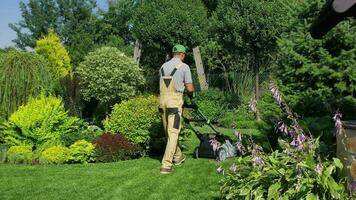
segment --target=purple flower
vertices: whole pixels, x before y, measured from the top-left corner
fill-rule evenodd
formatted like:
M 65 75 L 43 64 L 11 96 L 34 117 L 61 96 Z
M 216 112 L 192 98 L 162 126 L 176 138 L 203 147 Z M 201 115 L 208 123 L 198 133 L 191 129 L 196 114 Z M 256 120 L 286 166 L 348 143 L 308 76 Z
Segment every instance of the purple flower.
M 260 157 L 262 156 L 257 156 L 252 158 L 254 168 L 255 167 L 259 167 L 264 165 L 264 162 L 262 158 Z
M 242 135 L 239 131 L 235 130 L 235 133 L 234 133 L 237 139 L 236 146 L 238 152 L 243 154 L 244 152 L 243 153 L 242 139 Z
M 289 144 L 291 145 L 297 149 L 298 151 L 299 149 L 299 151 L 304 149 L 304 143 L 306 139 L 306 138 L 304 134 L 300 134 L 296 136 L 292 139 L 294 140 Z
M 214 138 L 212 139 L 210 139 L 209 142 L 212 147 L 214 152 L 216 152 L 218 150 L 219 146 L 219 145 L 218 141 Z
M 320 176 L 321 176 L 323 169 L 323 165 L 320 163 L 318 163 L 315 168 L 315 172 Z
M 289 134 L 288 127 L 283 121 L 279 121 L 281 122 L 278 122 L 275 129 L 277 133 L 280 133 L 284 136 L 288 136 Z
M 240 132 L 236 130 L 235 131 L 234 133 L 237 138 L 237 141 L 242 141 L 242 137 Z
M 281 106 L 283 101 L 282 98 L 282 97 L 279 91 L 276 86 L 272 83 L 270 85 L 270 90 L 274 99 L 275 99 L 278 104 L 279 105 Z
M 216 172 L 217 170 L 217 173 L 222 174 L 224 174 L 224 170 L 222 166 L 218 167 L 220 168 L 217 168 Z
M 260 167 L 264 165 L 264 162 L 261 156 L 261 152 L 262 148 L 256 144 L 253 144 L 252 151 L 251 150 L 253 165 L 255 167 Z
M 341 119 L 342 117 L 342 113 L 338 111 L 334 114 L 333 119 L 335 123 L 336 133 L 340 135 L 341 133 L 342 135 L 342 123 Z
M 230 166 L 229 170 L 233 173 L 236 173 L 237 169 L 237 165 L 234 163 Z

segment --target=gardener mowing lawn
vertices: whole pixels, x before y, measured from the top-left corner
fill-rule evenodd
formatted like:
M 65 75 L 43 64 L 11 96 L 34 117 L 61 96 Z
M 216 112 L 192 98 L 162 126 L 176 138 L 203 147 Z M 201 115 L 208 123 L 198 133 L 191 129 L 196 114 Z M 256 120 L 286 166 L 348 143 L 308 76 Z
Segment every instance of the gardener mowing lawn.
M 163 174 L 171 174 L 173 164 L 178 165 L 182 164 L 185 161 L 186 157 L 178 146 L 178 138 L 181 128 L 181 121 L 183 101 L 183 94 L 185 87 L 192 98 L 193 96 L 194 88 L 190 69 L 188 65 L 182 62 L 184 61 L 186 54 L 186 48 L 182 45 L 178 44 L 173 47 L 173 53 L 174 57 L 169 61 L 163 64 L 159 71 L 160 75 L 160 88 L 159 109 L 162 114 L 162 120 L 167 139 L 167 143 L 160 171 Z

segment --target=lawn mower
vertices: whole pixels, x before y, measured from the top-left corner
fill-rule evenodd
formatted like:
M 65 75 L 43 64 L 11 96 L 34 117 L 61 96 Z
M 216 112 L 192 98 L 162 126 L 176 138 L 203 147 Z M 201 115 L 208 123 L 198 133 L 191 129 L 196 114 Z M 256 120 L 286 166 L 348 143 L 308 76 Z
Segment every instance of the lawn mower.
M 199 146 L 195 148 L 194 153 L 194 158 L 213 158 L 219 161 L 222 161 L 228 158 L 236 156 L 237 152 L 236 147 L 232 145 L 232 141 L 230 137 L 222 134 L 216 129 L 208 118 L 201 111 L 195 103 L 193 106 L 187 106 L 188 109 L 196 110 L 197 116 L 201 119 L 195 119 L 191 120 L 186 118 L 184 118 L 189 127 L 193 130 L 200 142 Z M 210 127 L 213 131 L 213 133 L 207 134 L 205 133 L 203 134 L 192 125 L 191 122 L 202 122 Z

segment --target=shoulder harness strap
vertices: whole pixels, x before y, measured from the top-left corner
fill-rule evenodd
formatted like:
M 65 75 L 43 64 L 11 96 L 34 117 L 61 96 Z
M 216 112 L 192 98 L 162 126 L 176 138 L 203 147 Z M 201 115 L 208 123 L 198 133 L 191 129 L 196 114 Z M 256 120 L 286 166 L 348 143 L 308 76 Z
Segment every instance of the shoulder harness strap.
M 171 76 L 173 76 L 176 72 L 182 65 L 183 64 L 178 64 L 173 70 L 170 75 Z

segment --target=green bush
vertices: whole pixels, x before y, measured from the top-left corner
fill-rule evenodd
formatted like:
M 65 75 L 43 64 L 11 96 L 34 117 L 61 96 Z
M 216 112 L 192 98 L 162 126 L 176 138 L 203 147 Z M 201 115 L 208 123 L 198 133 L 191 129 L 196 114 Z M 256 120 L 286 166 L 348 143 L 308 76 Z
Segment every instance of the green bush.
M 52 146 L 54 147 L 50 147 L 41 152 L 39 159 L 39 162 L 42 164 L 62 164 L 66 162 L 71 158 L 70 156 L 69 149 L 63 146 Z
M 91 143 L 84 140 L 80 140 L 76 142 L 69 147 L 70 161 L 77 163 L 86 163 L 95 161 L 94 152 L 95 154 L 95 146 Z
M 114 105 L 113 110 L 111 114 L 109 119 L 104 122 L 104 127 L 108 132 L 119 133 L 126 137 L 128 139 L 135 144 L 143 143 L 147 144 L 149 141 L 151 135 L 156 135 L 160 133 L 162 129 L 161 124 L 160 115 L 158 111 L 158 98 L 154 96 L 150 95 L 151 96 L 144 96 L 138 97 L 124 101 L 119 104 Z
M 7 152 L 7 160 L 9 163 L 16 164 L 30 164 L 32 161 L 33 157 L 32 146 L 30 145 L 21 145 L 17 146 L 11 146 Z
M 36 96 L 43 92 L 53 92 L 54 86 L 53 75 L 46 65 L 46 61 L 40 56 L 36 54 L 13 50 L 0 54 L 0 117 L 7 118 L 12 113 L 21 105 L 25 104 L 28 100 L 29 96 Z
M 80 84 L 82 97 L 88 101 L 92 99 L 98 100 L 105 103 L 105 102 L 112 103 L 134 96 L 139 93 L 139 87 L 143 85 L 145 81 L 140 68 L 133 62 L 132 58 L 128 57 L 116 48 L 112 47 L 102 47 L 93 52 L 90 53 L 86 56 L 84 61 L 78 66 L 77 70 L 81 79 Z
M 79 140 L 84 140 L 92 142 L 103 134 L 103 130 L 99 127 L 94 125 L 90 125 L 89 123 L 84 121 L 80 121 L 79 123 L 76 123 L 77 127 L 77 129 L 72 131 L 70 134 L 66 134 L 62 135 L 61 140 L 62 141 L 64 146 L 69 146 L 73 144 L 75 142 Z
M 195 99 L 197 104 L 198 104 L 199 108 L 206 117 L 211 120 L 215 121 L 217 120 L 226 113 L 227 109 L 227 104 L 228 104 L 226 96 L 223 91 L 218 90 L 220 89 L 214 88 L 210 88 L 207 90 L 198 92 Z
M 58 145 L 62 143 L 62 137 L 67 134 L 72 134 L 73 130 L 77 129 L 76 124 L 81 119 L 73 117 L 69 117 L 66 112 L 61 99 L 52 96 L 46 97 L 42 95 L 36 98 L 31 98 L 27 104 L 22 106 L 10 116 L 8 121 L 2 124 L 0 128 L 0 134 L 3 135 L 5 142 L 9 146 L 26 144 L 33 145 L 37 148 L 44 148 L 55 145 Z

